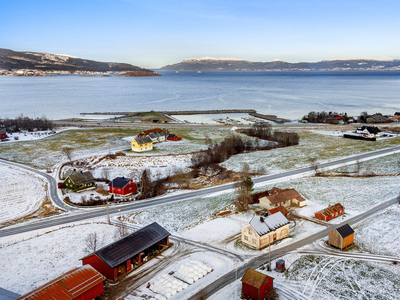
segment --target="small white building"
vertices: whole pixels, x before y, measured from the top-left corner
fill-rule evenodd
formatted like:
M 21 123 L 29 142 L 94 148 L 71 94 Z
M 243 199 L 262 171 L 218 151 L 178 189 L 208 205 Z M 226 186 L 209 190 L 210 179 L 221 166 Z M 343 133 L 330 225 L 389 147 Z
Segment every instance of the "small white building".
M 380 137 L 381 130 L 377 127 L 373 126 L 362 126 L 362 127 L 357 129 L 357 133 L 362 135 L 368 138 L 373 138 Z
M 261 249 L 277 241 L 289 236 L 289 220 L 280 212 L 275 213 L 266 217 L 258 216 L 254 216 L 249 223 L 249 224 L 241 229 L 241 237 L 242 243 L 253 248 Z

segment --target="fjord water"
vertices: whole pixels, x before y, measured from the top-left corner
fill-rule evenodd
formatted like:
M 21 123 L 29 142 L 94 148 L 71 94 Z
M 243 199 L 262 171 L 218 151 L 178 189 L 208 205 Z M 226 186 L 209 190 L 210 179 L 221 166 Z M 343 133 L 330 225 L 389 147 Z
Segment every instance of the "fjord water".
M 45 116 L 50 119 L 57 119 L 79 117 L 79 113 L 92 112 L 148 111 L 227 109 L 255 109 L 261 113 L 278 115 L 280 117 L 296 119 L 311 111 L 327 111 L 346 112 L 350 115 L 358 115 L 362 112 L 392 114 L 396 111 L 400 111 L 400 72 L 201 72 L 179 72 L 161 71 L 162 77 L 83 77 L 72 75 L 63 75 L 48 77 L 0 77 L 0 98 L 2 105 L 0 118 L 12 118 L 21 114 L 32 117 Z

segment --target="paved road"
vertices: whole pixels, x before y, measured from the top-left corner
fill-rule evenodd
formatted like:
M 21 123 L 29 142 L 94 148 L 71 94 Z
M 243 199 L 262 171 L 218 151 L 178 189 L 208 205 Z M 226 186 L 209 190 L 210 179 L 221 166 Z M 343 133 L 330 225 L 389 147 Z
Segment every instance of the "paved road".
M 367 211 L 356 216 L 348 219 L 339 224 L 335 224 L 328 228 L 285 246 L 271 251 L 271 260 L 274 260 L 285 255 L 286 254 L 311 243 L 328 235 L 330 231 L 346 224 L 352 225 L 361 221 L 383 210 L 391 205 L 399 203 L 398 197 L 395 197 L 376 206 Z M 243 264 L 237 267 L 237 269 L 233 270 L 222 276 L 205 288 L 192 295 L 188 300 L 196 300 L 202 295 L 210 296 L 222 289 L 233 282 L 238 278 L 242 277 L 248 268 L 256 269 L 268 262 L 268 254 L 258 256 Z
M 0 237 L 46 228 L 99 217 L 106 216 L 106 208 L 72 208 L 63 204 L 57 193 L 57 184 L 54 178 L 47 174 L 29 167 L 6 161 L 0 160 L 0 162 L 19 167 L 29 171 L 34 172 L 44 177 L 49 180 L 50 192 L 52 199 L 58 206 L 68 208 L 71 212 L 68 214 L 31 222 L 14 227 L 6 228 L 0 230 Z M 226 192 L 234 190 L 234 183 L 230 183 L 200 190 L 174 195 L 160 197 L 142 201 L 137 201 L 132 203 L 110 207 L 110 214 L 120 214 L 147 209 L 161 205 L 208 196 L 214 193 L 222 192 Z M 354 163 L 358 160 L 365 160 L 372 159 L 378 156 L 390 155 L 400 151 L 400 146 L 395 147 L 361 154 L 317 165 L 319 169 L 337 167 L 343 164 L 347 164 Z M 279 180 L 288 180 L 294 176 L 304 176 L 313 171 L 311 167 L 302 168 L 272 175 L 267 175 L 258 177 L 253 180 L 255 184 L 267 184 Z

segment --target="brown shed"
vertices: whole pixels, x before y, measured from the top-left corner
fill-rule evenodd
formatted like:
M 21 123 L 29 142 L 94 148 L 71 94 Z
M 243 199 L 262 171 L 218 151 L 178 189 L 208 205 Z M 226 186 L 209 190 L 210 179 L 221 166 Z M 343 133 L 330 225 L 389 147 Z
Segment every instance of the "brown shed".
M 343 226 L 329 232 L 329 244 L 334 247 L 338 248 L 342 250 L 354 244 L 354 230 L 347 224 L 343 225 Z

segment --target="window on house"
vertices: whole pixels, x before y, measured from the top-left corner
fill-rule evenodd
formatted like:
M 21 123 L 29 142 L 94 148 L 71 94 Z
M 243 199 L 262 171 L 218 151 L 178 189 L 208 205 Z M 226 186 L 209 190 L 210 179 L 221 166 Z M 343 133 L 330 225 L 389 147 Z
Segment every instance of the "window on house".
M 248 230 L 249 235 L 250 234 L 252 234 L 252 232 L 250 228 Z
M 252 243 L 255 245 L 256 244 L 256 240 L 254 239 L 252 239 Z
M 244 240 L 248 241 L 248 237 L 246 236 L 244 236 Z

